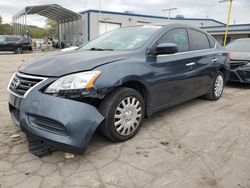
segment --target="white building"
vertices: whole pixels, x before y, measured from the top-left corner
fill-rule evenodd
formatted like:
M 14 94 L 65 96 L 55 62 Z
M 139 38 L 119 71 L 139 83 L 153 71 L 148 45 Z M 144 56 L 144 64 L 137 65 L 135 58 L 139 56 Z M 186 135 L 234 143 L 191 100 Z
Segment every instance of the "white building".
M 138 24 L 157 23 L 183 23 L 192 25 L 198 27 L 222 26 L 224 26 L 224 23 L 217 21 L 213 19 L 207 19 L 187 18 L 183 18 L 181 19 L 177 18 L 173 18 L 169 19 L 166 17 L 147 15 L 138 14 L 126 12 L 115 12 L 107 11 L 91 10 L 87 10 L 79 13 L 82 14 L 85 24 L 87 39 L 92 39 L 98 36 L 98 35 L 116 28 L 129 26 Z
M 115 12 L 107 11 L 91 10 L 87 10 L 79 13 L 83 16 L 84 28 L 84 40 L 91 40 L 99 35 L 116 28 L 122 27 L 139 24 L 152 23 L 166 23 L 164 24 L 173 23 L 182 23 L 199 27 L 210 33 L 212 35 L 222 44 L 224 38 L 226 26 L 225 23 L 212 19 L 196 18 L 172 18 L 168 19 L 167 17 L 147 15 L 137 14 L 129 12 Z M 227 41 L 229 42 L 234 39 L 241 38 L 250 37 L 250 24 L 239 24 L 235 25 L 229 25 L 229 33 Z

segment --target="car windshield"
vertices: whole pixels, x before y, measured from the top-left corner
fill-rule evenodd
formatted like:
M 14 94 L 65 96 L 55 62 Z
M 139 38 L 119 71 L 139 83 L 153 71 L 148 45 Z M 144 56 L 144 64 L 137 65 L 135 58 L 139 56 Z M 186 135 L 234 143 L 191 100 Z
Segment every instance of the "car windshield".
M 250 39 L 238 39 L 240 40 L 236 40 L 226 46 L 227 50 L 234 52 L 250 52 Z
M 118 29 L 112 31 L 98 37 L 92 41 L 91 41 L 82 47 L 81 48 L 81 49 L 90 50 L 131 50 L 136 49 L 142 47 L 151 36 L 161 28 L 163 27 L 159 26 L 155 26 L 149 25 L 151 26 L 137 26 Z

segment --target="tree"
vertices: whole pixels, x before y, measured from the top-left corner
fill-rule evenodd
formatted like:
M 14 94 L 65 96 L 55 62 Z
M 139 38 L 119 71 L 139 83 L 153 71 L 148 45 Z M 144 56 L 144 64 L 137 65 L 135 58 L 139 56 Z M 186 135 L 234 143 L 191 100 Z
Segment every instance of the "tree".
M 43 38 L 46 34 L 47 30 L 45 28 L 41 28 L 36 26 L 31 25 L 27 25 L 28 32 L 29 32 L 31 37 L 34 38 Z M 13 25 L 6 23 L 2 23 L 3 19 L 2 21 L 2 18 L 0 14 L 0 35 L 13 35 Z M 55 27 L 57 26 L 53 26 L 53 22 L 49 22 L 49 24 L 51 28 Z M 19 25 L 20 27 L 20 24 Z
M 29 32 L 31 37 L 34 38 L 43 38 L 46 33 L 46 29 L 42 28 L 40 28 L 36 26 L 29 25 L 28 27 L 27 25 L 28 31 Z
M 13 33 L 12 26 L 9 24 L 0 24 L 0 35 L 12 35 Z
M 56 21 L 48 18 L 46 20 L 46 26 L 48 33 L 47 31 L 47 35 L 48 35 L 54 38 L 58 38 L 58 25 Z

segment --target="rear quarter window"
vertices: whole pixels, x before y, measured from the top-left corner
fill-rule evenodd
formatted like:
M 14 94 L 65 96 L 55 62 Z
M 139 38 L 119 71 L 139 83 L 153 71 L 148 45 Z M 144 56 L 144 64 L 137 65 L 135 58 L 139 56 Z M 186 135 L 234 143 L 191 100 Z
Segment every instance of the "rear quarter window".
M 216 40 L 214 39 L 210 36 L 208 36 L 209 41 L 210 45 L 210 48 L 214 48 L 216 44 Z
M 199 31 L 194 30 L 190 29 L 189 31 L 190 41 L 190 45 L 191 51 L 198 50 L 208 49 L 210 48 L 210 44 L 208 38 L 206 34 Z

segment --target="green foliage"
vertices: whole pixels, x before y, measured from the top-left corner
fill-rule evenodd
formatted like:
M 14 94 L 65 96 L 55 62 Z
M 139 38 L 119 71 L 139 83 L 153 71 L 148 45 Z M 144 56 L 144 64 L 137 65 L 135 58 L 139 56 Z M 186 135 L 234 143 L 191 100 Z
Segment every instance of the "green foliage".
M 6 34 L 7 35 L 12 35 L 13 33 L 12 26 L 9 24 L 0 24 L 0 35 Z
M 49 20 L 48 24 L 51 29 L 49 29 L 49 32 L 52 32 L 50 33 L 49 34 L 47 29 L 42 28 L 32 25 L 28 25 L 27 27 L 29 34 L 32 38 L 42 38 L 46 36 L 55 36 L 57 35 L 52 35 L 53 33 L 57 33 L 56 30 L 57 26 L 56 25 L 56 21 L 54 24 L 53 20 Z M 2 21 L 3 21 L 1 15 L 0 16 L 0 35 L 12 35 L 16 33 L 13 33 L 13 26 L 10 24 L 3 24 Z M 55 32 L 54 30 L 55 27 Z
M 27 26 L 27 31 L 28 29 L 29 35 L 33 38 L 37 38 L 52 37 L 57 38 L 58 34 L 57 29 L 57 22 L 53 20 L 49 19 L 47 19 L 46 22 L 48 29 L 42 28 L 36 26 L 30 25 Z M 2 24 L 2 18 L 0 15 L 0 35 L 12 35 L 16 33 L 13 33 L 13 26 L 10 24 Z
M 46 29 L 42 28 L 40 28 L 36 26 L 29 25 L 28 27 L 27 25 L 28 31 L 29 33 L 32 38 L 43 38 L 46 34 Z M 9 24 L 0 24 L 0 35 L 11 35 L 15 34 L 13 32 L 13 26 Z
M 38 26 L 28 26 L 28 32 L 29 32 L 31 37 L 34 38 L 43 38 L 46 34 L 46 29 L 37 27 Z
M 3 24 L 2 16 L 0 14 L 0 35 L 3 34 L 13 34 L 12 30 L 12 26 L 9 24 Z
M 58 25 L 56 21 L 51 19 L 46 18 L 48 19 L 46 19 L 46 24 L 48 29 L 47 31 L 47 35 L 48 35 L 54 38 L 58 38 Z

